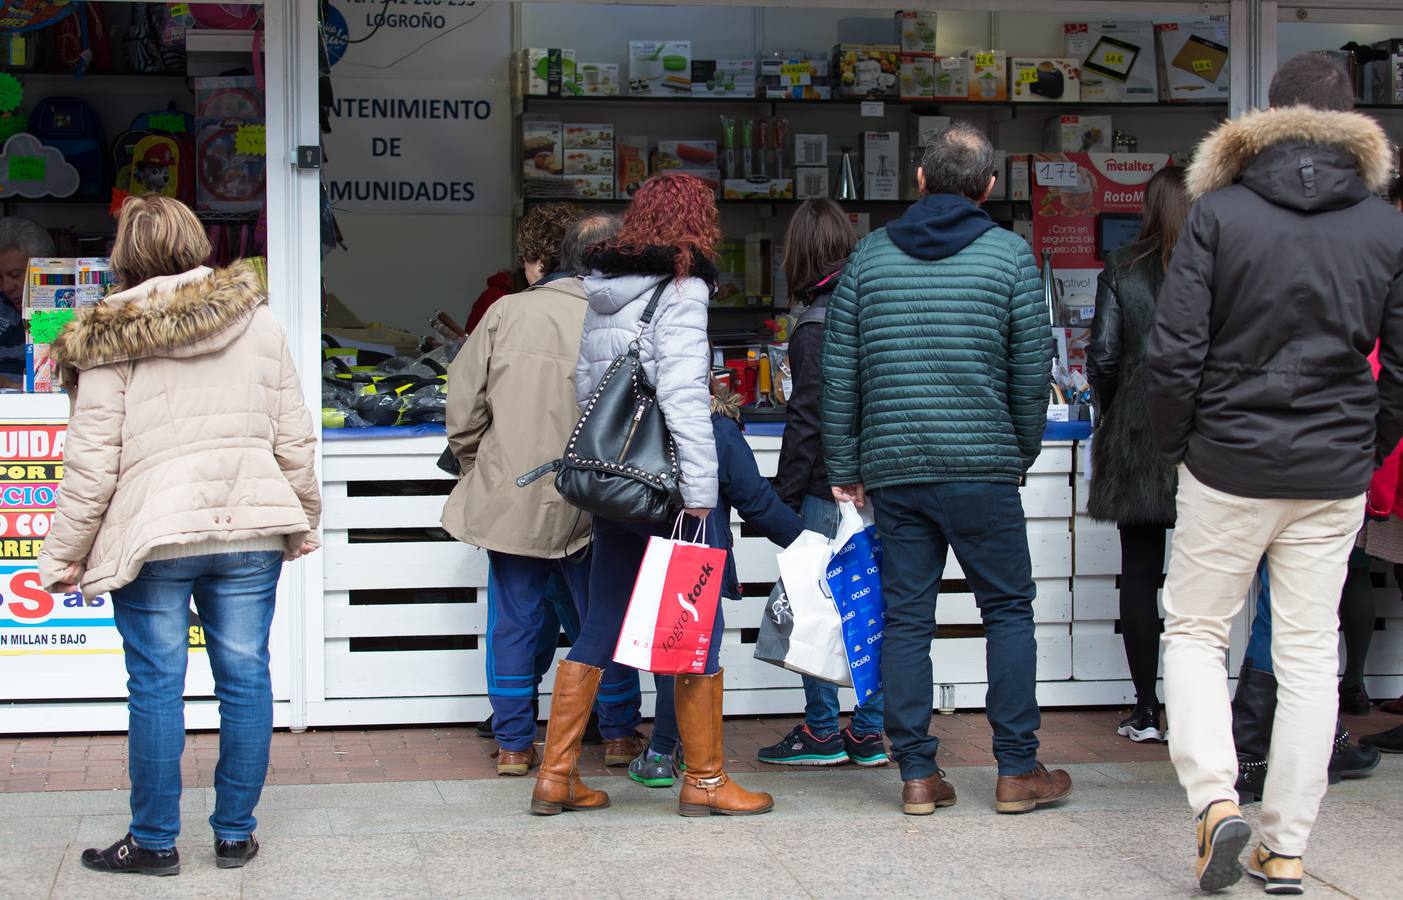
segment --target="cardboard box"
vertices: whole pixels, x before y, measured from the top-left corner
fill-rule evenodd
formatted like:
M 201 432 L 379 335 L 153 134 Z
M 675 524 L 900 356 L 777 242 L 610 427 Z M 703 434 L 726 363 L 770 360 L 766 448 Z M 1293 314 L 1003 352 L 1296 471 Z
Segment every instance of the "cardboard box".
M 78 258 L 76 262 L 76 280 L 74 305 L 79 308 L 95 306 L 117 289 L 116 274 L 111 270 L 110 258 Z
M 62 393 L 61 380 L 57 362 L 52 356 L 50 344 L 42 344 L 26 343 L 25 391 L 31 393 Z
M 1227 101 L 1229 92 L 1229 29 L 1226 16 L 1215 16 L 1200 20 L 1155 23 L 1158 53 L 1161 101 Z
M 1368 62 L 1362 66 L 1361 83 L 1362 100 L 1366 103 L 1384 105 L 1403 105 L 1403 39 L 1391 39 L 1372 44 L 1373 48 L 1381 51 L 1387 55 L 1386 59 Z
M 613 150 L 596 150 L 574 149 L 565 151 L 564 174 L 568 176 L 581 175 L 596 175 L 607 176 L 612 180 L 615 169 L 615 155 Z
M 986 51 L 969 51 L 966 55 L 968 62 L 968 100 L 992 102 L 1006 101 L 1008 97 L 1008 73 L 1007 56 L 1004 51 L 990 50 Z
M 1030 163 L 1030 154 L 1011 154 L 1008 159 L 1008 171 L 1007 175 L 1008 189 L 1008 200 L 1018 202 L 1027 202 L 1031 200 Z M 1029 222 L 1029 239 L 1031 239 L 1031 222 Z
M 616 196 L 615 178 L 613 174 L 603 175 L 580 175 L 568 176 L 567 179 L 574 188 L 576 196 L 584 200 L 601 199 L 612 199 Z
M 669 171 L 689 169 L 715 169 L 718 163 L 718 142 L 714 140 L 664 140 L 659 142 L 656 156 L 655 174 Z
M 898 132 L 870 131 L 863 134 L 863 151 L 864 200 L 899 200 L 901 196 L 901 177 L 900 136 Z
M 796 167 L 795 172 L 795 197 L 801 200 L 808 199 L 827 198 L 829 194 L 829 169 L 825 167 Z
M 948 129 L 952 122 L 952 118 L 948 116 L 916 116 L 913 121 L 912 140 L 916 148 L 922 149 L 929 145 L 938 134 Z
M 1009 153 L 1002 150 L 994 150 L 994 171 L 996 175 L 993 187 L 989 196 L 990 201 L 1003 201 L 1008 199 L 1008 182 L 1004 175 L 1007 170 Z
M 851 212 L 847 213 L 850 223 L 853 227 L 855 232 L 859 238 L 867 236 L 871 231 L 871 214 L 864 212 L 862 213 Z
M 767 299 L 772 297 L 773 287 L 772 271 L 773 245 L 771 237 L 768 233 L 751 233 L 745 237 L 745 268 L 746 278 L 745 292 L 748 298 L 756 298 Z
M 802 167 L 828 166 L 828 134 L 795 134 L 794 141 L 794 165 Z
M 833 95 L 831 87 L 824 85 L 811 85 L 791 87 L 769 86 L 764 87 L 764 99 L 771 100 L 800 100 L 807 101 L 832 99 Z
M 77 272 L 78 260 L 74 258 L 34 258 L 29 260 L 22 301 L 22 309 L 66 309 L 75 308 L 77 301 Z
M 618 96 L 621 91 L 620 66 L 613 63 L 579 62 L 577 68 L 581 93 L 586 96 Z
M 716 289 L 709 301 L 709 305 L 717 307 L 743 307 L 746 301 L 745 290 L 745 245 L 743 241 L 725 240 L 718 245 L 716 261 L 719 272 Z
M 1159 85 L 1154 26 L 1147 22 L 1093 22 L 1089 23 L 1067 23 L 1064 27 L 1064 55 L 1078 60 L 1081 72 L 1081 101 L 1088 102 L 1157 102 L 1159 98 Z
M 614 145 L 614 126 L 609 123 L 589 124 L 567 123 L 563 125 L 564 149 L 612 150 Z
M 648 159 L 648 138 L 644 136 L 632 136 L 616 135 L 615 142 L 617 190 L 615 195 L 619 198 L 630 198 L 649 176 Z
M 563 141 L 563 126 L 560 120 L 527 115 L 522 118 L 522 138 L 523 173 L 526 178 L 563 175 L 564 146 Z
M 641 96 L 690 96 L 692 92 L 691 65 L 691 41 L 629 41 L 629 94 Z
M 794 199 L 794 187 L 793 178 L 773 179 L 761 177 L 754 177 L 746 179 L 726 179 L 723 183 L 723 200 L 770 199 Z
M 528 48 L 521 51 L 524 69 L 521 83 L 527 96 L 572 96 L 580 93 L 576 72 L 575 51 L 571 49 L 551 48 Z
M 1069 58 L 1031 57 L 1020 57 L 1012 60 L 1010 66 L 1010 89 L 1014 102 L 1076 102 L 1080 101 L 1080 70 L 1077 60 Z
M 902 100 L 912 100 L 935 99 L 936 60 L 934 56 L 920 56 L 903 54 L 901 58 L 900 77 L 900 95 Z
M 896 11 L 895 18 L 898 30 L 898 38 L 902 53 L 915 53 L 934 54 L 936 50 L 936 12 L 927 10 L 919 11 Z
M 935 81 L 932 94 L 937 98 L 967 99 L 969 95 L 969 60 L 962 56 L 945 56 L 935 58 Z
M 840 96 L 876 99 L 899 99 L 900 51 L 898 45 L 874 44 L 839 44 L 834 49 L 834 71 L 838 80 Z
M 752 98 L 756 96 L 759 69 L 755 59 L 732 59 L 728 60 L 693 60 L 691 66 L 691 96 L 710 97 L 733 97 Z
M 1014 219 L 1011 224 L 1011 230 L 1031 245 L 1033 238 L 1033 224 L 1031 219 Z
M 1111 152 L 1113 148 L 1113 137 L 1112 118 L 1108 116 L 1065 115 L 1049 118 L 1044 133 L 1044 150 L 1063 152 Z

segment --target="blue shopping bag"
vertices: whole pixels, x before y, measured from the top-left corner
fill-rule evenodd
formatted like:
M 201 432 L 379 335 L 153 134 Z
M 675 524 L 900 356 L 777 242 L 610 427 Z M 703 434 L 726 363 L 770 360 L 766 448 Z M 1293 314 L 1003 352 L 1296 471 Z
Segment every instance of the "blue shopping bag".
M 881 560 L 881 544 L 874 525 L 865 521 L 852 503 L 841 503 L 840 520 L 826 579 L 835 604 L 839 611 L 852 682 L 860 705 L 882 689 L 880 660 L 885 620 L 885 611 L 880 574 Z

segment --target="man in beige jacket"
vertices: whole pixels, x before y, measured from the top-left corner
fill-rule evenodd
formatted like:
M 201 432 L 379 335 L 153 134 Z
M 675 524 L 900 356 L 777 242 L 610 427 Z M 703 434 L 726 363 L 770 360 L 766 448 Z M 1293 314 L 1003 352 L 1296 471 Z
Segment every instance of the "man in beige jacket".
M 488 550 L 494 588 L 489 597 L 488 693 L 493 707 L 493 728 L 498 745 L 498 773 L 524 776 L 535 763 L 533 700 L 538 679 L 535 663 L 539 631 L 547 614 L 554 575 L 563 580 L 581 612 L 588 599 L 590 525 L 588 517 L 564 501 L 547 477 L 520 489 L 516 477 L 559 454 L 579 416 L 574 395 L 574 370 L 586 308 L 580 273 L 584 248 L 609 237 L 618 225 L 610 216 L 594 215 L 569 224 L 560 207 L 547 207 L 523 220 L 519 241 L 532 285 L 526 291 L 500 299 L 490 309 L 449 368 L 448 443 L 463 470 L 444 509 L 443 525 L 456 539 Z M 638 718 L 636 673 L 620 670 L 605 679 L 619 682 L 601 704 L 601 732 L 610 745 L 633 742 Z M 609 747 L 615 755 L 629 759 L 635 747 Z M 569 226 L 561 241 L 561 224 Z

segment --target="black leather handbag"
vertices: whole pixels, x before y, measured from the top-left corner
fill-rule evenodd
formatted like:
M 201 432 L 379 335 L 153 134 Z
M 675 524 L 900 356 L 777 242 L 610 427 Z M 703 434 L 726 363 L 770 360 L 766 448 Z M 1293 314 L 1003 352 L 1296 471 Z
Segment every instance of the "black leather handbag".
M 592 394 L 566 445 L 564 456 L 517 479 L 521 488 L 554 470 L 556 489 L 569 503 L 592 515 L 616 522 L 655 524 L 671 522 L 682 508 L 678 452 L 640 358 L 640 341 L 671 278 L 659 283 L 641 317 L 638 331 L 625 353 L 615 359 Z

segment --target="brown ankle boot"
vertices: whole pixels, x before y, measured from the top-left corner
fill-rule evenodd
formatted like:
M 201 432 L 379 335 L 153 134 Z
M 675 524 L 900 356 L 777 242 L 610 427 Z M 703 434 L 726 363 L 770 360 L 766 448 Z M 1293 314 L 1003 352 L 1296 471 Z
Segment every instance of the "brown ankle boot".
M 565 810 L 580 811 L 605 808 L 611 805 L 607 793 L 588 788 L 579 777 L 577 767 L 582 738 L 592 709 L 602 673 L 601 669 L 563 659 L 558 665 L 543 756 L 530 806 L 530 812 L 537 815 L 555 815 Z
M 723 669 L 712 676 L 678 675 L 675 682 L 676 713 L 686 767 L 679 799 L 679 812 L 681 816 L 751 815 L 769 812 L 773 807 L 773 799 L 769 793 L 747 791 L 729 778 L 723 767 L 722 714 Z

